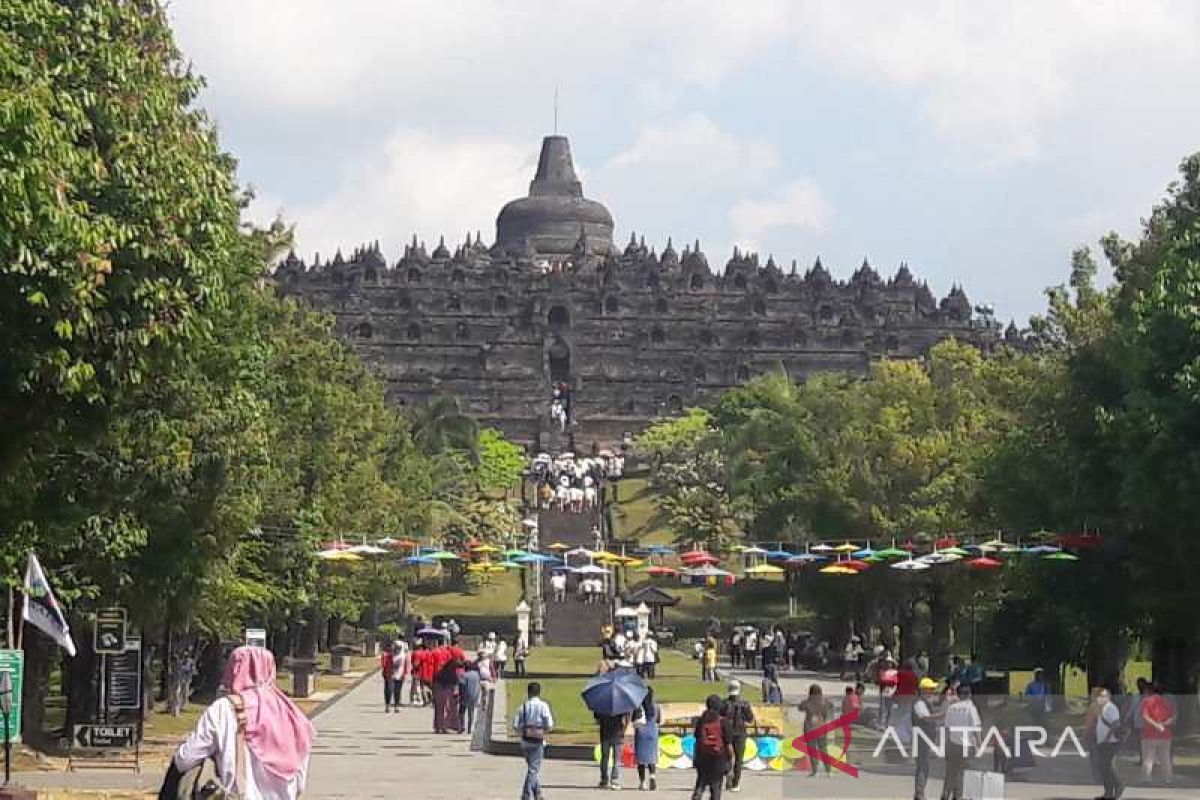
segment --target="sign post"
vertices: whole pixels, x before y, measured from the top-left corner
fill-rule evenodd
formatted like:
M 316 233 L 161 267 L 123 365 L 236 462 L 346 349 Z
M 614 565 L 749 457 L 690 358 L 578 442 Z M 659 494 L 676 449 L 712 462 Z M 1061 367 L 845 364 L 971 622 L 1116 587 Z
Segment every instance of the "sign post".
M 262 628 L 246 628 L 244 632 L 244 645 L 265 648 L 267 645 L 267 631 Z
M 0 650 L 0 713 L 3 717 L 3 728 L 2 728 L 5 764 L 4 783 L 8 784 L 10 778 L 11 744 L 20 741 L 21 711 L 21 698 L 23 679 L 23 650 Z
M 105 677 L 106 711 L 140 709 L 142 705 L 142 636 L 127 636 L 124 649 L 120 655 L 110 657 Z
M 97 654 L 121 655 L 125 650 L 127 635 L 127 613 L 125 608 L 118 607 L 97 610 L 94 632 L 94 649 Z

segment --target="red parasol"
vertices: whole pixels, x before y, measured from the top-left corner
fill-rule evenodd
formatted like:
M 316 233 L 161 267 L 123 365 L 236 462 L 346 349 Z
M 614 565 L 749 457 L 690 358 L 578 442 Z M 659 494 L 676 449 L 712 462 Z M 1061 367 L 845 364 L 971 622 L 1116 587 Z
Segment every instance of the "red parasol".
M 999 568 L 1003 566 L 1003 562 L 997 559 L 992 558 L 985 556 L 971 559 L 966 562 L 970 568 L 984 570 Z
M 859 571 L 869 569 L 871 565 L 864 561 L 857 559 L 850 559 L 838 562 L 838 565 Z
M 702 553 L 694 557 L 682 559 L 687 566 L 710 565 L 718 563 L 719 559 L 708 553 Z
M 958 547 L 960 543 L 958 539 L 951 537 L 946 537 L 935 540 L 934 545 L 935 550 L 943 550 Z

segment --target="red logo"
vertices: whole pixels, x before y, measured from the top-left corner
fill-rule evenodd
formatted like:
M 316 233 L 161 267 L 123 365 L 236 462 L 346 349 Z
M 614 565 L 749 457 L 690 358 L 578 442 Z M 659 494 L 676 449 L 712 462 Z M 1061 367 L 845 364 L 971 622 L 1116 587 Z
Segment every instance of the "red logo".
M 857 720 L 859 712 L 855 709 L 837 718 L 794 739 L 791 744 L 797 750 L 853 777 L 858 778 L 858 770 L 846 760 L 851 739 L 851 724 Z M 835 758 L 817 746 L 814 741 L 837 729 L 841 729 L 843 733 L 842 759 Z

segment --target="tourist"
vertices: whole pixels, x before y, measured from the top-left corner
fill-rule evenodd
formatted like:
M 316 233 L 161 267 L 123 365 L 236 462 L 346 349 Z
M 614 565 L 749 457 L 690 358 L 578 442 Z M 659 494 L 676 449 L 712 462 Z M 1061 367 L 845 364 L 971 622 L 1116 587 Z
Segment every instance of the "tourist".
M 461 651 L 455 652 L 457 648 L 450 645 L 442 645 L 434 650 L 434 658 L 435 670 L 433 678 L 433 691 L 434 713 L 433 729 L 436 734 L 446 734 L 460 729 L 460 721 L 458 717 L 458 698 L 459 674 L 463 665 Z
M 777 674 L 777 668 L 773 665 L 764 671 L 764 675 L 762 679 L 762 701 L 767 704 L 776 705 L 782 704 L 783 700 L 782 691 Z
M 522 789 L 521 800 L 541 800 L 540 773 L 545 747 L 545 737 L 555 728 L 551 707 L 540 697 L 541 687 L 537 681 L 528 684 L 526 701 L 522 705 L 514 718 L 513 729 L 521 738 L 521 749 L 527 765 L 527 770 Z
M 716 694 L 706 697 L 705 709 L 697 720 L 693 732 L 695 743 L 693 763 L 697 776 L 691 800 L 701 800 L 705 789 L 709 790 L 711 800 L 720 800 L 724 777 L 730 770 L 735 758 L 733 747 L 733 735 L 728 718 L 724 717 L 721 712 L 723 704 L 721 698 Z
M 461 732 L 469 734 L 473 732 L 476 710 L 479 705 L 482 692 L 482 676 L 480 675 L 478 662 L 469 662 L 464 667 L 459 677 L 459 711 Z
M 879 706 L 880 730 L 885 728 L 891 723 L 891 713 L 899 678 L 899 672 L 889 652 L 885 653 L 877 659 L 874 674 L 879 690 Z
M 227 796 L 233 795 L 250 800 L 274 799 L 295 800 L 304 792 L 310 754 L 315 732 L 307 716 L 275 685 L 276 671 L 274 656 L 266 648 L 243 646 L 233 650 L 225 667 L 221 685 L 228 694 L 219 698 L 204 711 L 193 730 L 175 752 L 163 791 L 169 797 L 168 784 L 211 758 L 215 762 L 217 778 Z
M 813 732 L 827 723 L 830 717 L 830 709 L 828 700 L 824 697 L 823 692 L 819 684 L 813 683 L 810 687 L 806 699 L 798 705 L 800 711 L 804 713 L 803 730 L 807 738 Z M 825 734 L 818 736 L 814 736 L 808 740 L 811 747 L 822 752 L 826 751 L 828 738 Z M 810 777 L 815 777 L 818 773 L 817 763 L 819 759 L 810 756 Z M 826 776 L 831 775 L 829 762 L 823 762 Z
M 643 645 L 644 663 L 645 672 L 644 677 L 652 679 L 656 677 L 656 666 L 660 659 L 659 650 L 659 645 L 656 638 L 652 632 L 647 632 L 644 637 Z
M 390 712 L 393 706 L 394 694 L 396 684 L 392 677 L 395 654 L 394 645 L 385 648 L 380 657 L 380 673 L 383 683 L 383 689 L 385 705 L 385 713 Z
M 927 677 L 930 673 L 930 659 L 927 651 L 921 650 L 918 654 L 916 662 L 919 676 L 922 677 Z
M 749 628 L 745 633 L 743 644 L 744 668 L 754 670 L 757 666 L 758 642 L 758 634 L 757 630 L 753 628 Z
M 847 685 L 845 689 L 841 707 L 841 714 L 845 715 L 853 713 L 861 714 L 861 696 L 856 692 L 855 687 Z
M 403 685 L 409 669 L 409 656 L 407 643 L 401 638 L 394 642 L 391 649 L 390 658 L 383 671 L 387 681 L 391 686 L 390 696 L 393 708 L 398 712 L 402 704 Z M 387 694 L 385 690 L 385 707 L 387 704 Z
M 860 679 L 858 672 L 858 659 L 861 646 L 857 644 L 856 638 L 851 638 L 846 644 L 843 649 L 842 660 L 842 670 L 839 677 L 840 680 L 844 681 L 848 680 L 850 675 L 854 675 L 856 680 Z
M 911 711 L 913 734 L 913 749 L 915 760 L 914 787 L 914 800 L 924 800 L 930 769 L 931 756 L 938 740 L 937 730 L 940 719 L 940 709 L 935 710 L 932 701 L 932 693 L 938 689 L 936 680 L 926 677 L 921 679 L 918 684 L 918 694 Z
M 1154 683 L 1150 688 L 1151 694 L 1144 699 L 1141 705 L 1140 714 L 1143 723 L 1140 746 L 1144 779 L 1147 783 L 1151 782 L 1155 765 L 1160 767 L 1163 781 L 1168 785 L 1173 782 L 1173 767 L 1171 749 L 1175 720 L 1175 710 L 1168 698 L 1164 696 L 1162 686 Z
M 1119 707 L 1112 701 L 1110 692 L 1105 688 L 1100 688 L 1096 693 L 1094 721 L 1094 737 L 1096 757 L 1095 763 L 1099 781 L 1103 785 L 1103 800 L 1116 800 L 1125 789 L 1116 775 L 1113 761 L 1120 742 L 1120 731 L 1121 717 Z
M 565 602 L 567 589 L 567 578 L 564 572 L 555 572 L 550 579 L 553 595 L 554 602 L 559 603 Z
M 654 701 L 654 691 L 650 686 L 640 708 L 634 717 L 634 746 L 639 782 L 639 790 L 657 790 L 656 770 L 659 754 L 659 726 L 662 722 L 661 709 Z
M 433 678 L 438 666 L 435 659 L 434 650 L 428 642 L 422 641 L 419 645 L 419 649 L 413 653 L 412 660 L 414 675 L 418 677 L 414 682 L 414 686 L 418 691 L 418 701 L 421 706 L 429 706 L 432 702 L 432 694 Z
M 1044 727 L 1048 716 L 1051 710 L 1051 694 L 1049 686 L 1045 679 L 1044 670 L 1039 667 L 1034 669 L 1032 681 L 1025 687 L 1023 694 L 1027 700 L 1030 713 L 1034 722 L 1037 726 Z M 1139 678 L 1139 689 L 1144 680 Z M 1136 716 L 1134 719 L 1136 728 Z
M 972 692 L 968 685 L 962 684 L 957 687 L 956 695 L 957 699 L 949 705 L 945 712 L 944 724 L 947 731 L 945 753 L 946 764 L 941 800 L 963 800 L 963 775 L 973 748 L 977 747 L 981 723 L 980 715 L 972 699 Z
M 609 715 L 596 713 L 594 717 L 598 725 L 600 749 L 600 776 L 599 789 L 620 790 L 619 778 L 620 756 L 630 715 L 624 714 Z
M 716 682 L 719 680 L 717 670 L 718 653 L 716 640 L 714 636 L 710 635 L 704 639 L 702 662 L 702 680 L 707 681 Z
M 755 724 L 755 717 L 750 703 L 742 698 L 740 681 L 730 680 L 727 689 L 727 696 L 722 713 L 729 723 L 729 730 L 731 737 L 729 741 L 733 753 L 733 757 L 729 772 L 729 789 L 733 792 L 740 792 L 740 782 L 746 742 L 748 735 L 748 726 Z
M 909 658 L 902 663 L 897 673 L 894 695 L 889 720 L 893 727 L 897 737 L 902 744 L 907 745 L 912 741 L 912 711 L 918 692 L 919 679 L 915 661 Z
M 499 637 L 495 645 L 494 660 L 496 664 L 495 676 L 496 680 L 504 679 L 507 664 L 509 648 L 507 641 L 503 637 Z
M 521 633 L 518 637 L 514 650 L 515 676 L 520 677 L 525 677 L 527 673 L 526 664 L 530 651 L 527 633 Z
M 768 666 L 772 666 L 777 662 L 778 656 L 779 637 L 768 630 L 763 635 L 760 644 L 760 658 L 761 668 L 765 671 Z
M 729 646 L 731 668 L 736 669 L 740 666 L 742 652 L 743 634 L 740 627 L 735 627 L 732 633 Z

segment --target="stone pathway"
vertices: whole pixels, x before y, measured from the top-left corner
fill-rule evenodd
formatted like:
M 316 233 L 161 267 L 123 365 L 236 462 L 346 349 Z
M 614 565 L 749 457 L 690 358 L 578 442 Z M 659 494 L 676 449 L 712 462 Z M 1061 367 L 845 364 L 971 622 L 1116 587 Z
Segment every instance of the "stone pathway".
M 317 716 L 318 737 L 310 767 L 307 798 L 351 799 L 386 798 L 419 798 L 423 800 L 517 800 L 525 768 L 521 759 L 470 752 L 468 736 L 438 736 L 431 732 L 432 710 L 406 707 L 399 713 L 384 713 L 380 678 L 373 675 Z M 740 797 L 812 798 L 846 800 L 906 800 L 912 796 L 911 778 L 864 773 L 856 780 L 843 775 L 812 778 L 800 773 L 746 773 Z M 101 773 L 49 774 L 15 774 L 17 785 L 56 787 L 56 798 L 100 798 L 111 788 L 146 789 L 159 783 L 158 775 L 122 776 Z M 606 796 L 594 787 L 599 777 L 596 765 L 550 760 L 543 767 L 543 789 L 547 800 L 573 800 Z M 1009 784 L 1009 800 L 1067 800 L 1096 797 L 1096 787 Z M 691 771 L 667 770 L 659 774 L 659 795 L 686 799 L 695 776 Z M 1130 788 L 1125 800 L 1182 800 L 1195 797 L 1195 789 L 1149 790 Z M 636 772 L 624 770 L 622 782 L 625 789 L 636 791 Z M 940 794 L 941 782 L 933 780 L 928 789 L 933 798 Z
M 470 752 L 468 736 L 439 736 L 431 733 L 431 710 L 405 707 L 399 714 L 383 712 L 380 680 L 372 677 L 317 717 L 318 741 L 311 763 L 308 798 L 381 798 L 412 797 L 427 800 L 518 799 L 525 768 L 521 759 Z M 848 800 L 907 800 L 912 796 L 911 778 L 863 774 L 856 780 L 846 776 L 808 778 L 805 774 L 746 773 L 740 797 L 841 798 Z M 543 789 L 547 800 L 606 797 L 595 788 L 599 775 L 596 765 L 552 760 L 543 765 Z M 1007 795 L 1014 800 L 1061 800 L 1096 797 L 1096 787 L 1044 786 L 1029 784 L 1011 784 Z M 659 794 L 676 798 L 688 796 L 695 776 L 692 771 L 666 770 L 659 774 Z M 1130 788 L 1125 800 L 1182 800 L 1196 796 L 1193 790 L 1143 790 Z M 637 790 L 636 771 L 624 770 L 621 783 L 626 790 Z M 940 792 L 940 781 L 931 781 L 929 794 L 935 798 Z

